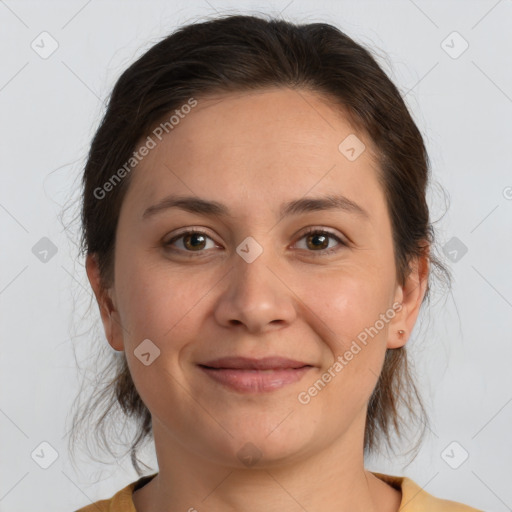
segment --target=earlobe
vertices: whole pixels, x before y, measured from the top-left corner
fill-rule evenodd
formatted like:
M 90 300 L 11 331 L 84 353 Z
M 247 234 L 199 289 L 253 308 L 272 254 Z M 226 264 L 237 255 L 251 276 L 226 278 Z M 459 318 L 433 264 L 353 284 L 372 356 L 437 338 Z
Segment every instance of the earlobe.
M 86 258 L 86 271 L 89 281 L 94 293 L 100 312 L 106 338 L 114 350 L 120 351 L 124 350 L 122 338 L 117 331 L 114 317 L 117 313 L 112 300 L 109 294 L 109 290 L 104 288 L 101 279 L 97 257 L 95 253 L 89 253 Z
M 403 289 L 399 286 L 393 307 L 395 311 L 395 316 L 389 327 L 387 346 L 388 349 L 395 349 L 404 346 L 408 340 L 407 332 L 404 328 L 405 324 L 404 320 L 407 316 L 407 311 L 404 311 L 403 296 Z
M 394 349 L 399 348 L 405 345 L 408 340 L 407 334 L 405 330 L 400 329 L 395 332 L 391 333 L 388 339 L 387 348 Z

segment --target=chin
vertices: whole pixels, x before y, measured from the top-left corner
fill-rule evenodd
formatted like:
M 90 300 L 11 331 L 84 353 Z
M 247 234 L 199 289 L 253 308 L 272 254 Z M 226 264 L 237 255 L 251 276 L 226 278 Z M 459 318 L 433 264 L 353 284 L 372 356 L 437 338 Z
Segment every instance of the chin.
M 232 454 L 233 462 L 237 467 L 244 467 L 257 469 L 281 465 L 298 458 L 311 449 L 311 436 L 307 436 L 307 430 L 292 424 L 285 425 L 288 420 L 284 414 L 280 419 L 270 423 L 258 424 L 253 423 L 243 428 L 239 427 L 236 431 L 232 431 L 234 438 L 230 440 L 230 447 L 228 451 Z

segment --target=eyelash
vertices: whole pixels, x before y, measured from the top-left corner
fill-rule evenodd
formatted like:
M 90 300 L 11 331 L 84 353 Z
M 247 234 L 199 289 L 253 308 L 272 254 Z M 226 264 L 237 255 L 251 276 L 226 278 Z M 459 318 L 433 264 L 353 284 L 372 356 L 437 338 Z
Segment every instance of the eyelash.
M 186 231 L 181 233 L 164 243 L 164 246 L 176 252 L 184 252 L 188 254 L 192 257 L 198 257 L 193 255 L 195 251 L 185 251 L 181 249 L 174 249 L 170 247 L 174 242 L 187 235 L 201 234 L 213 240 L 204 230 L 197 229 Z M 318 234 L 325 235 L 336 240 L 341 246 L 347 247 L 349 245 L 339 237 L 333 233 L 324 229 L 322 229 L 311 227 L 301 234 L 299 240 L 311 234 Z M 337 252 L 340 248 L 330 248 L 319 251 L 307 251 L 316 256 L 323 256 Z M 198 252 L 198 254 L 206 252 L 203 250 Z

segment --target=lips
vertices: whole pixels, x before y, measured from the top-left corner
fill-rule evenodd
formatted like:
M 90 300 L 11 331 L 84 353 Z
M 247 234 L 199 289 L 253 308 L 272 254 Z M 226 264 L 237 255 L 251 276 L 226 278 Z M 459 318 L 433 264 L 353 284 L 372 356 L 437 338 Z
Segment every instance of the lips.
M 240 393 L 257 393 L 274 391 L 301 379 L 313 366 L 305 362 L 279 357 L 269 357 L 261 359 L 254 359 L 242 357 L 226 357 L 199 364 L 200 369 L 214 381 Z
M 308 363 L 275 356 L 277 357 L 268 357 L 261 359 L 257 359 L 241 357 L 229 357 L 221 358 L 201 364 L 202 366 L 219 369 L 244 369 L 263 370 L 294 369 L 301 368 L 305 366 L 311 366 Z

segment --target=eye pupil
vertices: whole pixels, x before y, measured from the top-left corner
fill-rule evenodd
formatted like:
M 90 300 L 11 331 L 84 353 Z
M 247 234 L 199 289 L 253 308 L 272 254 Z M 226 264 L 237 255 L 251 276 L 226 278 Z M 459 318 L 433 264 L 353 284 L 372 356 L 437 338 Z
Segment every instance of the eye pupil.
M 307 238 L 308 242 L 308 246 L 309 246 L 309 242 L 315 239 L 321 238 L 322 240 L 319 245 L 313 243 L 312 247 L 314 248 L 318 248 L 322 249 L 328 246 L 328 238 L 324 234 L 320 234 L 316 233 L 316 234 L 309 235 Z
M 184 243 L 185 247 L 190 248 L 203 248 L 203 247 L 205 243 L 205 237 L 203 234 L 199 233 L 192 233 L 185 236 L 184 237 Z M 189 247 L 189 242 L 192 238 L 194 240 L 198 238 L 199 238 L 203 239 L 197 243 L 192 242 Z

